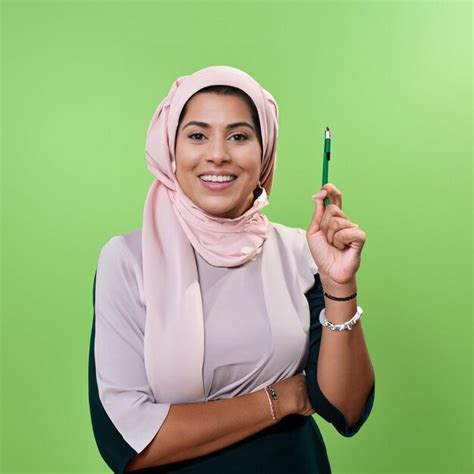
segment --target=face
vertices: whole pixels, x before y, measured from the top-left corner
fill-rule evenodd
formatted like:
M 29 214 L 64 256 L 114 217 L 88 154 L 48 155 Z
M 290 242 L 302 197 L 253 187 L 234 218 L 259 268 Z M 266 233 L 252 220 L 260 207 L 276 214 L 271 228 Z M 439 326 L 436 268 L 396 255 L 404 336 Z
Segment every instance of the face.
M 212 93 L 198 93 L 188 101 L 186 113 L 181 122 L 177 135 L 175 152 L 176 160 L 176 178 L 183 192 L 200 208 L 213 216 L 232 218 L 240 216 L 253 205 L 253 192 L 258 184 L 261 168 L 261 149 L 248 105 L 242 97 Z

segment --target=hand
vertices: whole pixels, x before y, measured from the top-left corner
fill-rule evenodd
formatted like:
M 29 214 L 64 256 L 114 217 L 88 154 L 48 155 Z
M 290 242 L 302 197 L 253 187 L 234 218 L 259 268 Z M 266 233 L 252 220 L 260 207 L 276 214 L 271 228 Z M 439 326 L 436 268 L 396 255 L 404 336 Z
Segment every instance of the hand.
M 282 418 L 290 414 L 299 414 L 305 416 L 309 416 L 316 412 L 311 405 L 309 398 L 307 389 L 306 378 L 303 373 L 298 373 L 298 374 L 273 384 L 278 396 L 276 411 L 276 414 L 278 421 Z
M 345 284 L 355 279 L 355 275 L 360 265 L 361 252 L 366 240 L 367 234 L 358 225 L 351 222 L 342 211 L 342 194 L 335 185 L 328 183 L 323 186 L 318 194 L 313 196 L 316 206 L 312 220 L 306 232 L 306 236 L 311 253 L 320 273 L 321 278 L 337 284 Z M 329 196 L 329 204 L 325 206 L 324 199 Z

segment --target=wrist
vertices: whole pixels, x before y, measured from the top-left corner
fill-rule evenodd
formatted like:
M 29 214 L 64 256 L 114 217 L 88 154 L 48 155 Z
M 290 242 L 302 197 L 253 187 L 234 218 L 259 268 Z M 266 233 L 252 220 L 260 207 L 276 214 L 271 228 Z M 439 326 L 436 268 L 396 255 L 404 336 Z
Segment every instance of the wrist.
M 264 395 L 266 407 L 267 416 L 271 421 L 273 423 L 277 423 L 281 418 L 280 397 L 273 399 L 270 390 L 269 392 L 265 386 L 262 390 Z
M 357 286 L 355 276 L 350 280 L 342 284 L 333 281 L 327 278 L 322 277 L 321 281 L 323 292 L 335 298 L 345 298 L 354 297 L 344 300 L 336 300 L 325 295 L 324 295 L 326 319 L 333 323 L 338 324 L 345 323 L 353 316 L 357 309 L 357 296 L 354 296 L 357 292 Z
M 292 396 L 292 392 L 288 390 L 289 388 L 285 380 L 271 384 L 277 394 L 277 400 L 272 399 L 276 421 L 272 421 L 275 423 L 279 422 L 282 419 L 296 411 L 296 409 L 294 405 L 294 401 Z M 269 403 L 268 396 L 266 396 L 267 400 L 267 405 L 268 415 L 271 420 L 271 409 Z M 267 392 L 266 387 L 262 391 Z
M 338 297 L 346 297 L 352 295 L 357 292 L 357 285 L 355 276 L 348 281 L 343 283 L 339 283 L 327 277 L 320 275 L 320 278 L 323 291 L 333 296 Z

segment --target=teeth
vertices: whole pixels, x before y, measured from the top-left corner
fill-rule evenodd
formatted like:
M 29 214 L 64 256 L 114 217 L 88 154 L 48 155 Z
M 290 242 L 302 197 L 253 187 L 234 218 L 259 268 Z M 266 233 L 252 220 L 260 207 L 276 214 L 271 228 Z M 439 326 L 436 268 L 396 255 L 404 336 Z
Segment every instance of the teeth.
M 222 176 L 208 175 L 207 175 L 200 176 L 200 179 L 210 182 L 226 182 L 234 180 L 236 178 L 233 176 Z

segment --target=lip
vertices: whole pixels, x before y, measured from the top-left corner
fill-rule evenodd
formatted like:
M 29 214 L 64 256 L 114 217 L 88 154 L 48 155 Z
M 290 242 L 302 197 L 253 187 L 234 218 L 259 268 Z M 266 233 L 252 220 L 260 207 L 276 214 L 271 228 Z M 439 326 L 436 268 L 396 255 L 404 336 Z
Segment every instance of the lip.
M 217 171 L 209 170 L 201 173 L 197 176 L 209 175 L 220 176 L 237 176 L 236 174 L 229 171 L 223 170 Z
M 208 182 L 204 181 L 198 177 L 198 179 L 203 186 L 208 189 L 213 190 L 224 190 L 229 188 L 236 182 L 238 178 L 237 177 L 233 180 L 228 182 Z M 203 173 L 206 174 L 213 174 L 211 173 Z M 224 175 L 229 175 L 229 173 L 228 173 Z

